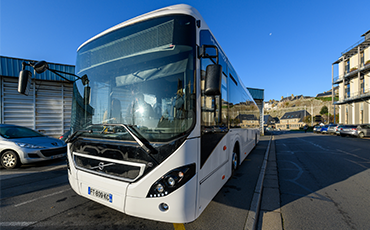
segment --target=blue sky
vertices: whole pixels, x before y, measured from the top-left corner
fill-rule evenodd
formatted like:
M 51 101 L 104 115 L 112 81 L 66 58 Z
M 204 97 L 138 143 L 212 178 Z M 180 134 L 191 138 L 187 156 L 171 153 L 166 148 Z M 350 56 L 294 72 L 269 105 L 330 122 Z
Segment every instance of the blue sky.
M 341 53 L 361 39 L 361 35 L 370 29 L 370 0 L 328 0 L 315 0 L 305 1 L 299 0 L 261 1 L 239 0 L 235 1 L 199 0 L 169 1 L 137 0 L 133 1 L 123 0 L 110 1 L 80 0 L 0 0 L 0 55 L 5 56 L 67 64 L 75 64 L 77 48 L 85 41 L 97 34 L 113 26 L 136 16 L 170 5 L 182 3 L 192 5 L 200 12 L 244 83 L 248 87 L 265 89 L 265 100 L 274 99 L 280 100 L 281 96 L 296 95 L 314 96 L 318 93 L 331 89 L 331 64 L 339 58 Z

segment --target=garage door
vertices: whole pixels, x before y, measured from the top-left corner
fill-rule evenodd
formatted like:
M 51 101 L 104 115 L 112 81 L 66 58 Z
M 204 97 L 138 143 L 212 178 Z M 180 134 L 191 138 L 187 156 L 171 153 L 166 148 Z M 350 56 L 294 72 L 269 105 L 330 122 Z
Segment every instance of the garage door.
M 20 95 L 17 90 L 18 84 L 18 78 L 6 77 L 1 77 L 1 105 L 2 109 L 1 114 L 1 123 L 8 124 L 14 124 L 28 127 L 40 131 L 49 136 L 59 136 L 69 130 L 70 124 L 72 97 L 72 84 L 65 82 L 56 82 L 37 80 L 33 79 L 31 89 L 28 96 Z

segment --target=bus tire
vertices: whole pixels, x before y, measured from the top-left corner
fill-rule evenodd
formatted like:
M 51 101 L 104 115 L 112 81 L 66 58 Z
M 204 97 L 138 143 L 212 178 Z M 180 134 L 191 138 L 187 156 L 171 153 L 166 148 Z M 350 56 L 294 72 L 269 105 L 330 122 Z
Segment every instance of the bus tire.
M 239 146 L 235 145 L 233 150 L 232 157 L 232 173 L 231 175 L 233 176 L 235 172 L 238 168 L 239 164 L 239 154 L 238 147 Z

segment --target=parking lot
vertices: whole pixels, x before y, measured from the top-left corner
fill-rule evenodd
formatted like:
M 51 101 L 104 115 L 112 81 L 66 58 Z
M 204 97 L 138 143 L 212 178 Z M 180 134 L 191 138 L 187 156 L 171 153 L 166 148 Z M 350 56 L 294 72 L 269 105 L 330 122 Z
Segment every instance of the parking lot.
M 63 160 L 37 164 L 25 165 L 20 168 L 9 170 L 1 169 L 1 221 L 0 225 L 1 229 L 124 229 L 238 229 L 244 229 L 246 220 L 251 206 L 251 202 L 263 159 L 270 137 L 264 136 L 258 145 L 243 163 L 236 173 L 219 192 L 200 217 L 194 222 L 180 225 L 147 220 L 129 216 L 96 203 L 79 196 L 71 189 L 68 182 L 66 165 Z
M 275 155 L 276 166 L 275 171 L 279 178 L 271 180 L 271 174 L 267 173 L 261 204 L 260 221 L 257 229 L 268 229 L 272 226 L 277 229 L 370 229 L 368 221 L 370 201 L 367 194 L 370 189 L 370 155 L 367 151 L 370 147 L 370 138 L 359 138 L 299 132 L 273 131 L 273 152 L 269 155 Z M 173 224 L 147 220 L 129 216 L 111 209 L 79 196 L 69 187 L 64 160 L 57 160 L 29 165 L 25 165 L 20 168 L 12 170 L 1 169 L 1 229 L 70 229 L 113 229 L 117 228 L 130 229 L 246 229 L 246 221 L 251 208 L 251 202 L 268 142 L 269 136 L 264 136 L 257 147 L 243 163 L 239 170 L 231 180 L 223 187 L 204 212 L 196 221 L 186 224 Z M 278 195 L 270 193 L 272 184 L 276 187 Z

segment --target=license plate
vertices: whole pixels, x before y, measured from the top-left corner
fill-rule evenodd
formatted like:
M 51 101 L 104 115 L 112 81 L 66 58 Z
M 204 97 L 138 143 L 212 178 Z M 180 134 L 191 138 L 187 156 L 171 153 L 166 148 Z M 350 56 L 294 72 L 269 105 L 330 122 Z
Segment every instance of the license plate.
M 52 159 L 60 158 L 66 155 L 64 154 L 61 154 L 57 155 L 51 156 L 51 160 Z
M 113 195 L 109 193 L 104 192 L 90 187 L 88 187 L 88 194 L 96 197 L 109 202 L 112 203 L 113 197 Z

